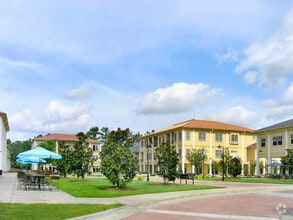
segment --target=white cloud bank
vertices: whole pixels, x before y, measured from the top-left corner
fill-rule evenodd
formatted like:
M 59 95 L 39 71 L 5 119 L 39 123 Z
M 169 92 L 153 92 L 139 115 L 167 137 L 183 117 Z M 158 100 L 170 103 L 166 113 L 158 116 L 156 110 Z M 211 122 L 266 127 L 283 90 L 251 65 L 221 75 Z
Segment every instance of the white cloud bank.
M 87 128 L 90 118 L 90 117 L 86 110 L 88 110 L 86 106 L 75 105 L 69 106 L 60 101 L 52 100 L 46 107 L 42 114 L 37 115 L 29 108 L 25 108 L 24 110 L 17 112 L 10 117 L 10 126 L 14 128 L 15 131 L 20 131 L 30 133 L 35 133 L 59 132 L 65 131 L 68 132 L 77 132 Z
M 207 101 L 211 98 L 219 94 L 219 90 L 215 89 L 211 89 L 207 84 L 201 83 L 195 84 L 191 84 L 180 82 L 172 85 L 172 86 L 164 88 L 160 88 L 155 91 L 148 94 L 142 100 L 138 109 L 138 113 L 146 115 L 151 114 L 162 114 L 175 113 L 186 112 L 192 110 L 195 106 L 199 106 L 202 103 Z
M 250 127 L 259 119 L 259 115 L 255 112 L 250 110 L 245 107 L 239 105 L 239 106 L 232 107 L 218 114 L 214 115 L 214 119 L 217 120 L 223 121 L 224 122 L 242 126 Z
M 255 43 L 251 45 L 243 51 L 245 57 L 234 70 L 238 73 L 244 74 L 244 77 L 247 83 L 257 83 L 261 86 L 273 87 L 282 85 L 287 82 L 287 78 L 293 75 L 293 11 L 291 11 L 285 18 L 282 25 L 280 29 L 276 34 L 266 41 L 262 43 Z

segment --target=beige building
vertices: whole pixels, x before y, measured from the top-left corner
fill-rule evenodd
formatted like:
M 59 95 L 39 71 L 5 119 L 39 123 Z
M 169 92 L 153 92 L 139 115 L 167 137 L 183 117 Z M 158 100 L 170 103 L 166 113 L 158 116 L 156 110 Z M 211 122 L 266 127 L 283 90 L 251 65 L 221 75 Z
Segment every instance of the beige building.
M 35 147 L 42 143 L 46 141 L 54 141 L 55 143 L 55 152 L 58 153 L 59 149 L 59 147 L 61 144 L 69 148 L 70 148 L 74 149 L 74 145 L 78 142 L 78 137 L 74 134 L 73 134 L 53 133 L 55 134 L 51 134 L 40 137 L 35 138 L 33 142 L 33 147 Z M 101 161 L 100 158 L 101 146 L 101 142 L 93 139 L 87 139 L 88 144 L 89 142 L 89 146 L 93 151 L 93 157 L 95 160 L 92 169 L 92 174 L 97 174 L 97 170 L 100 165 Z M 56 169 L 53 167 L 49 168 L 52 169 Z
M 7 114 L 3 112 L 0 112 L 0 171 L 2 175 L 2 172 L 5 172 L 10 170 L 10 153 L 8 152 L 7 145 L 7 133 L 10 129 L 9 130 L 9 125 L 8 121 Z
M 256 141 L 252 133 L 252 129 L 237 126 L 216 121 L 206 120 L 196 120 L 191 120 L 176 124 L 170 127 L 145 135 L 140 138 L 139 161 L 139 172 L 149 172 L 153 174 L 159 171 L 156 158 L 156 149 L 163 143 L 169 143 L 170 145 L 175 147 L 176 151 L 179 155 L 180 164 L 179 169 L 184 173 L 194 173 L 194 169 L 186 158 L 186 155 L 190 153 L 192 149 L 203 149 L 207 157 L 203 169 L 206 174 L 212 175 L 212 163 L 220 161 L 223 148 L 228 148 L 229 152 L 232 157 L 239 157 L 242 162 L 242 175 L 244 175 L 244 170 L 247 170 L 247 174 L 250 174 L 251 167 L 252 163 L 256 163 L 254 142 Z M 199 170 L 200 173 L 203 170 Z
M 262 161 L 264 165 L 263 168 L 263 174 L 272 174 L 272 167 L 267 165 L 273 162 L 281 162 L 281 159 L 287 155 L 287 149 L 293 149 L 293 119 L 285 121 L 266 127 L 256 130 L 253 134 L 257 136 L 256 149 L 256 156 L 258 163 L 257 162 L 256 176 L 260 175 L 259 162 Z

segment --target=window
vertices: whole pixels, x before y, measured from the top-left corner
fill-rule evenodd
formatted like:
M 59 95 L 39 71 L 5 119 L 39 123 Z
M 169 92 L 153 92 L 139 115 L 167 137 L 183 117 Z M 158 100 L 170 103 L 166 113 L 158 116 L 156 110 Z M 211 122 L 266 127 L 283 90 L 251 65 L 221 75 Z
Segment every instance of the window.
M 186 149 L 186 156 L 189 156 L 190 154 L 190 149 Z
M 236 158 L 238 156 L 237 151 L 231 151 L 231 154 L 232 158 Z
M 200 149 L 199 152 L 201 155 L 206 155 L 206 150 L 202 149 Z
M 277 136 L 273 137 L 273 146 L 278 146 L 282 145 L 282 136 Z
M 231 142 L 234 143 L 238 143 L 238 135 L 236 134 L 232 134 L 231 137 Z
M 266 145 L 266 138 L 261 138 L 261 147 L 265 147 Z
M 291 134 L 291 144 L 293 144 L 293 134 Z
M 98 161 L 98 156 L 94 155 L 93 154 L 92 159 L 96 161 L 97 159 Z
M 216 158 L 222 158 L 222 150 L 216 150 Z
M 186 140 L 190 140 L 190 132 L 186 132 Z
M 200 131 L 199 136 L 199 140 L 201 141 L 205 141 L 206 139 L 206 133 L 201 133 Z
M 97 145 L 93 145 L 93 151 L 99 151 L 99 146 Z
M 95 173 L 99 171 L 99 167 L 93 167 L 93 172 Z
M 218 142 L 222 142 L 222 134 L 216 134 L 216 141 Z

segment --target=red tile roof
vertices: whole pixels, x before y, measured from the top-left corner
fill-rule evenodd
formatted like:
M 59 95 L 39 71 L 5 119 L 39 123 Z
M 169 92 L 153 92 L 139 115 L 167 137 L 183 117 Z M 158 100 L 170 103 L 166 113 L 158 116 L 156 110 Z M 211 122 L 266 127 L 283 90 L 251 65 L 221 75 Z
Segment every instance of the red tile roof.
M 210 120 L 199 120 L 194 119 L 176 124 L 173 125 L 173 126 L 160 130 L 153 133 L 148 134 L 145 136 L 149 136 L 154 134 L 161 133 L 168 131 L 174 130 L 180 128 L 192 128 L 196 129 L 213 130 L 229 131 L 242 132 L 251 132 L 254 130 L 247 128 L 238 126 L 221 122 Z
M 50 134 L 43 136 L 35 138 L 36 141 L 44 141 L 51 140 L 64 141 L 68 141 L 77 142 L 78 140 L 78 136 L 77 138 L 76 134 L 72 134 L 56 133 L 52 133 L 54 134 Z M 100 141 L 93 139 L 90 138 L 86 140 L 90 143 L 100 143 Z

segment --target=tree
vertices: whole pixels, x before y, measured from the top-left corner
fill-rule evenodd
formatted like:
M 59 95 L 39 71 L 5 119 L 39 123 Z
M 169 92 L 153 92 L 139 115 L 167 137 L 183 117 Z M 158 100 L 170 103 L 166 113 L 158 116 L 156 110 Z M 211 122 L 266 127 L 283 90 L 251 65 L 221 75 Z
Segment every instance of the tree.
M 280 161 L 282 162 L 285 173 L 287 172 L 288 176 L 289 175 L 293 173 L 293 149 L 287 149 L 287 155 Z
M 218 148 L 221 149 L 222 149 L 221 159 L 219 163 L 219 164 L 222 169 L 222 181 L 224 181 L 226 175 L 229 162 L 230 158 L 229 149 L 224 147 L 221 147 L 219 144 Z
M 236 176 L 241 174 L 242 169 L 241 160 L 239 157 L 235 157 L 231 159 L 230 158 L 228 165 L 229 175 L 230 173 L 233 177 L 237 177 Z
M 27 140 L 23 141 L 18 141 L 12 142 L 9 138 L 7 141 L 7 146 L 8 150 L 10 153 L 10 159 L 11 167 L 15 168 L 19 168 L 24 166 L 16 163 L 16 158 L 19 153 L 26 151 L 31 149 L 32 143 L 32 139 Z M 29 167 L 30 165 L 26 166 Z
M 61 160 L 57 160 L 57 170 L 65 177 L 66 177 L 68 173 L 72 173 L 70 161 L 70 150 L 68 146 L 66 146 L 64 142 L 60 142 L 59 145 L 59 152 L 62 156 L 62 158 Z
M 90 174 L 90 169 L 93 163 L 94 159 L 92 158 L 93 152 L 91 148 L 89 148 L 87 141 L 87 135 L 86 135 L 82 132 L 81 132 L 77 134 L 78 140 L 78 141 L 74 146 L 74 150 L 68 152 L 68 156 L 67 158 L 70 165 L 70 168 L 68 168 L 72 173 L 77 175 L 77 177 L 82 177 L 80 178 L 84 179 L 86 174 Z
M 137 168 L 138 161 L 134 154 L 131 152 L 130 147 L 132 147 L 137 140 L 136 134 L 134 136 L 128 128 L 124 130 L 118 128 L 117 131 L 111 131 L 108 136 L 108 138 L 103 146 L 100 156 L 101 160 L 101 165 L 100 170 L 103 175 L 105 175 L 112 184 L 120 188 L 126 188 L 127 184 L 135 177 L 135 172 Z
M 177 177 L 177 166 L 179 161 L 178 156 L 175 149 L 168 144 L 166 143 L 164 143 L 159 146 L 156 151 L 157 155 L 158 165 L 160 168 L 164 181 L 164 183 L 167 183 L 169 181 L 175 181 Z
M 197 151 L 193 149 L 192 150 L 187 156 L 186 154 L 186 158 L 195 168 L 195 175 L 197 175 L 197 168 L 201 166 L 202 165 L 203 167 L 203 164 L 206 159 L 206 155 L 203 149 L 198 149 Z

